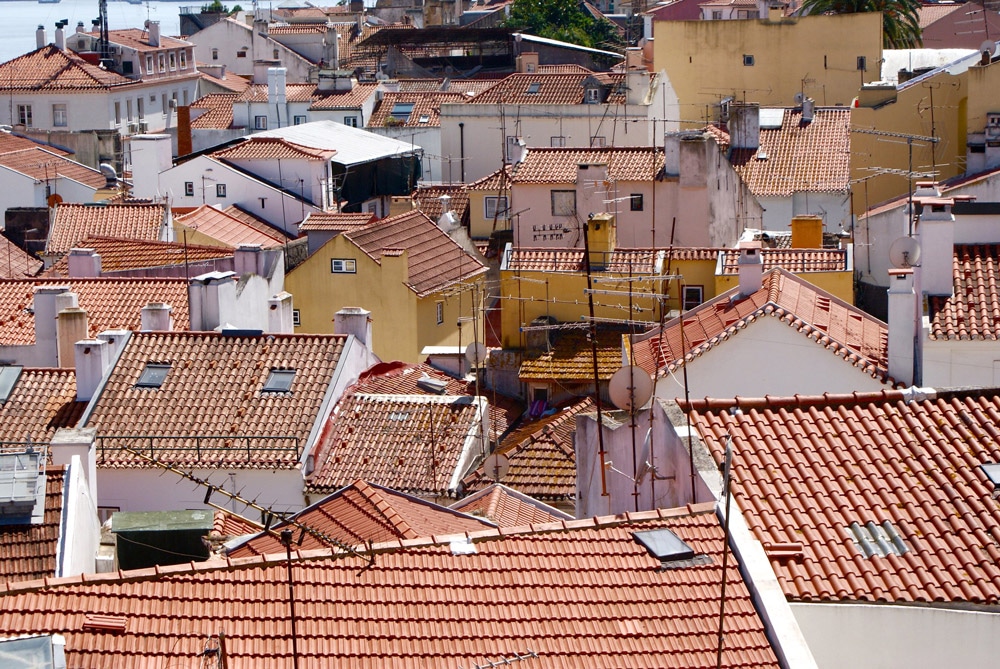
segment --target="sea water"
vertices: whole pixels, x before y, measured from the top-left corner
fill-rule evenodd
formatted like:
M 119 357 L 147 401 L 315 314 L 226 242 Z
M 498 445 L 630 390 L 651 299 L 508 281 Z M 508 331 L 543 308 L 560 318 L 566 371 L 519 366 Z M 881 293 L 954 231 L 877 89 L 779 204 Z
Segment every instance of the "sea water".
M 39 25 L 45 26 L 47 44 L 54 41 L 55 23 L 67 19 L 66 36 L 76 31 L 77 23 L 82 21 L 87 31 L 96 30 L 92 23 L 99 15 L 99 0 L 62 0 L 58 3 L 40 3 L 35 0 L 0 0 L 0 62 L 4 62 L 36 49 L 36 30 Z M 137 28 L 142 29 L 146 20 L 160 21 L 161 35 L 171 36 L 179 34 L 179 13 L 182 6 L 200 7 L 211 2 L 162 2 L 152 1 L 135 4 L 119 1 L 107 2 L 109 29 Z M 232 10 L 236 3 L 224 2 L 225 6 Z M 249 7 L 251 3 L 247 1 L 245 8 Z

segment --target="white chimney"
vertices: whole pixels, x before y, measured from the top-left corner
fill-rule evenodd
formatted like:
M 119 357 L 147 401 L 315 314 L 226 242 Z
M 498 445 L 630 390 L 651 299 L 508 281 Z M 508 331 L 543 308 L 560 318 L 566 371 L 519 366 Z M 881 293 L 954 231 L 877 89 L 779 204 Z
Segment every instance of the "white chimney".
M 96 338 L 107 342 L 109 347 L 109 356 L 111 360 L 115 360 L 132 334 L 130 330 L 122 329 L 116 329 L 112 330 L 107 330 L 100 332 Z
M 949 296 L 953 294 L 954 286 L 953 264 L 954 260 L 955 228 L 955 220 L 952 210 L 953 201 L 949 199 L 935 198 L 918 198 L 920 212 L 916 229 L 921 248 L 920 271 L 919 280 L 921 292 L 928 295 Z
M 286 81 L 287 69 L 282 67 L 269 67 L 267 71 L 268 83 L 268 128 L 278 128 L 288 125 L 287 113 L 284 109 L 286 105 Z M 285 117 L 282 123 L 283 113 Z
M 84 339 L 74 343 L 77 393 L 77 401 L 84 402 L 90 401 L 96 392 L 105 373 L 110 365 L 110 347 L 107 342 L 99 339 Z
M 730 145 L 732 149 L 758 150 L 759 146 L 760 123 L 759 119 L 760 107 L 755 103 L 734 103 L 730 104 L 730 116 L 728 124 L 730 139 Z
M 649 73 L 645 70 L 639 69 L 629 69 L 626 73 L 626 104 L 631 105 L 641 105 L 645 103 L 649 91 L 651 78 Z
M 101 276 L 101 258 L 94 248 L 72 248 L 68 256 L 68 273 L 70 278 L 96 278 Z
M 327 23 L 324 44 L 324 57 L 327 67 L 331 68 L 335 70 L 339 69 L 339 34 L 334 23 Z
M 293 308 L 293 299 L 291 294 L 283 290 L 269 299 L 268 304 L 267 329 L 266 332 L 280 334 L 290 334 L 294 332 Z
M 65 35 L 63 26 L 61 22 L 56 24 L 56 27 L 54 35 L 54 44 L 57 49 L 61 50 L 65 50 Z
M 163 332 L 172 330 L 172 307 L 168 304 L 161 302 L 151 302 L 141 309 L 141 322 L 140 329 L 144 332 Z
M 888 372 L 893 379 L 908 386 L 914 384 L 914 354 L 918 332 L 917 303 L 914 287 L 913 268 L 889 269 L 888 308 Z
M 335 313 L 334 324 L 334 334 L 352 335 L 367 347 L 371 348 L 372 329 L 370 316 L 371 312 L 359 307 L 345 307 Z
M 46 33 L 43 25 L 38 25 L 36 32 L 36 48 L 41 48 L 47 45 L 46 37 Z
M 148 44 L 152 47 L 160 47 L 160 26 L 159 21 L 146 20 L 145 25 L 148 31 Z
M 258 244 L 239 244 L 234 253 L 234 269 L 237 275 L 242 276 L 246 274 L 253 274 L 261 276 L 265 275 L 263 269 L 264 256 L 262 245 Z
M 741 242 L 739 248 L 740 253 L 738 261 L 739 293 L 741 297 L 746 297 L 760 290 L 762 286 L 763 268 L 761 253 L 761 241 Z
M 69 286 L 35 286 L 33 292 L 33 305 L 36 348 L 39 352 L 38 360 L 40 366 L 57 366 L 58 359 L 57 338 L 57 314 L 61 307 L 58 303 L 59 296 L 70 295 L 75 296 L 70 290 Z
M 96 494 L 96 428 L 62 428 L 57 430 L 50 441 L 50 452 L 53 465 L 66 465 L 70 464 L 74 456 L 79 457 L 88 486 L 92 493 Z
M 58 367 L 68 367 L 74 364 L 75 357 L 74 348 L 76 342 L 89 338 L 88 316 L 86 310 L 78 307 L 65 308 L 58 312 L 57 321 Z
M 253 31 L 265 38 L 269 36 L 269 23 L 267 19 L 255 17 L 253 23 Z
M 667 132 L 664 137 L 664 174 L 667 176 L 679 176 L 680 172 L 680 144 L 684 132 Z
M 220 294 L 222 287 L 233 283 L 233 278 L 237 275 L 233 272 L 211 272 L 191 279 L 189 283 L 189 314 L 191 331 L 212 331 L 222 325 Z
M 802 106 L 801 123 L 810 123 L 814 120 L 815 106 L 815 100 L 807 97 L 803 99 Z

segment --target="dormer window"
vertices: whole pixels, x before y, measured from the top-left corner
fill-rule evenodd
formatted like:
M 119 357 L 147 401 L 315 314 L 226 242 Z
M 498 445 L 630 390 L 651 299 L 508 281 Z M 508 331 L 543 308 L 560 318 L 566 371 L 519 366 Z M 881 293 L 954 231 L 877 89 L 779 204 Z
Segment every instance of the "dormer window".
M 290 392 L 292 383 L 296 374 L 296 370 L 292 369 L 284 369 L 272 368 L 262 388 L 262 392 Z
M 154 73 L 154 60 L 152 54 L 148 54 L 146 57 L 146 71 L 148 75 Z
M 138 388 L 151 388 L 156 389 L 161 387 L 171 368 L 171 364 L 161 363 L 151 363 L 147 363 L 135 385 Z
M 592 104 L 600 102 L 600 90 L 597 88 L 586 88 L 585 91 L 585 100 L 587 104 Z

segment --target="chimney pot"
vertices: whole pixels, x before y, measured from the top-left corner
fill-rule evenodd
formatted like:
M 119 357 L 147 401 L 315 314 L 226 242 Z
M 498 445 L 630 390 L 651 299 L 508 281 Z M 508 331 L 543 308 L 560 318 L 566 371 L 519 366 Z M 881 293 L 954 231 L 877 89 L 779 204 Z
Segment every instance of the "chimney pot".
M 739 243 L 740 256 L 738 261 L 739 293 L 741 297 L 746 297 L 761 289 L 763 276 L 763 266 L 761 254 L 761 241 Z

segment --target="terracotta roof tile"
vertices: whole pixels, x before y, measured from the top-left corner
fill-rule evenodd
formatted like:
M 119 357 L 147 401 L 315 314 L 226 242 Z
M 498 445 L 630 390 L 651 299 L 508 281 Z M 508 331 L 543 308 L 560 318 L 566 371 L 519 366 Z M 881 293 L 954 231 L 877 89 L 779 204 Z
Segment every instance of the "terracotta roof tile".
M 293 235 L 287 233 L 271 224 L 264 219 L 259 217 L 238 205 L 231 205 L 222 210 L 225 214 L 242 222 L 251 228 L 268 236 L 272 236 L 276 235 L 280 238 L 294 239 Z
M 286 100 L 290 103 L 303 103 L 312 101 L 313 94 L 316 89 L 316 85 L 308 83 L 288 83 L 286 86 Z M 237 97 L 237 102 L 243 103 L 248 102 L 267 103 L 268 99 L 268 88 L 267 84 L 252 84 L 242 93 Z
M 346 232 L 362 228 L 372 224 L 379 219 L 372 213 L 353 213 L 321 212 L 321 213 L 309 213 L 300 225 L 300 231 L 331 231 Z
M 176 328 L 186 330 L 189 326 L 187 281 L 183 279 L 150 279 L 99 278 L 95 279 L 60 279 L 0 280 L 0 343 L 25 345 L 34 343 L 33 290 L 35 286 L 67 286 L 78 295 L 79 306 L 87 311 L 90 333 L 94 334 L 111 329 L 138 330 L 141 324 L 141 309 L 151 302 L 166 302 L 173 307 L 172 317 Z
M 212 533 L 222 538 L 233 538 L 257 533 L 263 528 L 260 524 L 228 511 L 219 510 L 217 509 L 214 514 Z
M 460 512 L 381 486 L 357 481 L 292 516 L 295 521 L 349 546 L 477 531 L 492 528 L 493 524 Z M 274 534 L 262 534 L 236 547 L 227 554 L 233 558 L 279 553 L 285 548 Z M 300 550 L 329 548 L 331 544 L 308 532 L 303 535 Z M 279 533 L 287 524 L 276 522 L 271 531 Z
M 306 24 L 284 25 L 272 25 L 268 27 L 268 34 L 281 35 L 316 34 L 325 34 L 327 30 L 325 23 L 321 24 Z
M 678 369 L 684 359 L 694 359 L 731 337 L 735 336 L 756 318 L 764 316 L 774 317 L 806 336 L 812 341 L 876 378 L 891 381 L 887 376 L 888 354 L 887 350 L 888 332 L 884 323 L 779 267 L 765 274 L 761 290 L 745 297 L 739 297 L 739 287 L 733 288 L 666 323 L 661 334 L 659 326 L 638 337 L 632 349 L 637 364 L 650 372 Z M 684 341 L 681 340 L 681 318 L 683 318 Z
M 230 257 L 234 254 L 229 248 L 176 243 L 125 239 L 110 237 L 91 236 L 84 239 L 77 246 L 81 248 L 91 248 L 101 257 L 101 273 L 127 271 L 131 270 L 164 268 L 212 259 Z M 49 278 L 68 277 L 68 254 L 44 272 L 43 276 Z
M 336 154 L 336 150 L 323 150 L 301 145 L 276 137 L 261 137 L 249 136 L 241 143 L 216 151 L 211 154 L 214 158 L 229 160 L 275 160 L 285 159 L 315 161 L 327 161 Z
M 16 135 L 9 131 L 0 131 L 0 154 L 4 154 L 12 152 L 35 148 L 42 148 L 51 153 L 60 156 L 67 156 L 72 154 L 54 146 L 48 145 L 30 138 Z
M 411 199 L 418 209 L 433 221 L 438 221 L 444 212 L 442 196 L 449 196 L 449 208 L 460 221 L 467 220 L 469 215 L 469 198 L 468 193 L 464 185 L 439 185 L 420 187 L 411 194 Z
M 109 236 L 150 241 L 157 241 L 163 225 L 166 205 L 160 204 L 77 204 L 61 203 L 55 208 L 46 246 L 46 254 L 63 255 L 89 236 Z
M 1000 244 L 963 244 L 954 246 L 953 277 L 953 294 L 949 296 L 927 296 L 931 325 L 929 335 L 930 340 L 987 340 L 994 341 L 1000 339 L 1000 292 L 997 287 L 1000 276 Z
M 0 90 L 11 92 L 16 91 L 36 92 L 40 91 L 64 93 L 91 92 L 126 86 L 136 86 L 138 82 L 88 63 L 78 56 L 68 51 L 58 49 L 53 45 L 48 45 L 1 64 L 0 65 Z
M 921 30 L 946 17 L 953 12 L 963 9 L 961 4 L 922 4 L 918 6 L 917 12 L 919 20 L 919 25 Z
M 452 92 L 440 92 L 400 93 L 387 92 L 375 108 L 368 123 L 368 127 L 381 127 L 390 125 L 415 128 L 432 127 L 440 127 L 440 104 L 450 102 L 461 102 L 466 98 L 462 93 Z M 404 105 L 408 112 L 403 114 L 397 104 Z
M 58 428 L 75 427 L 85 405 L 76 401 L 75 371 L 71 369 L 41 369 L 23 368 L 7 400 L 0 405 L 0 442 L 19 442 L 28 439 L 36 443 L 47 443 Z
M 101 467 L 143 467 L 149 465 L 136 456 L 115 448 L 115 437 L 146 435 L 183 438 L 164 440 L 158 459 L 186 466 L 208 462 L 217 467 L 248 468 L 295 468 L 320 411 L 324 397 L 337 369 L 345 337 L 337 335 L 292 335 L 230 336 L 217 333 L 137 332 L 130 338 L 91 413 L 86 426 L 97 428 L 106 448 L 97 458 Z M 296 370 L 290 392 L 270 392 L 262 389 L 272 369 Z M 171 365 L 160 387 L 146 388 L 135 385 L 149 362 Z M 258 437 L 251 446 L 237 436 Z M 193 437 L 219 436 L 196 444 Z M 122 439 L 121 444 L 136 442 Z
M 160 34 L 160 46 L 154 46 L 149 43 L 149 34 L 147 30 L 133 28 L 117 29 L 108 31 L 109 43 L 125 46 L 141 52 L 186 47 L 193 47 L 193 43 Z M 91 37 L 98 38 L 99 32 L 87 32 Z
M 36 145 L 35 147 L 0 154 L 0 165 L 30 177 L 38 181 L 47 181 L 56 177 L 63 177 L 94 189 L 104 188 L 107 180 L 99 171 L 85 166 L 66 157 L 63 152 L 55 153 Z
M 575 273 L 585 271 L 585 252 L 581 249 L 556 249 L 512 247 L 505 254 L 505 268 L 509 270 L 524 271 L 569 272 Z M 602 272 L 646 274 L 656 272 L 658 265 L 664 264 L 667 251 L 659 251 L 652 249 L 617 249 L 609 254 L 605 254 L 605 263 Z
M 556 331 L 552 332 L 552 346 L 549 352 L 526 352 L 519 370 L 520 381 L 535 380 L 553 382 L 593 384 L 594 371 L 589 332 L 585 327 L 570 330 Z M 598 329 L 598 375 L 601 381 L 607 381 L 621 367 L 622 353 L 622 332 L 617 330 Z
M 570 184 L 577 182 L 578 165 L 583 163 L 608 165 L 608 177 L 613 181 L 651 181 L 662 171 L 664 158 L 662 149 L 643 147 L 567 148 L 532 147 L 527 152 L 526 158 L 512 169 L 511 179 L 515 184 L 526 183 L 547 183 Z
M 799 191 L 847 193 L 850 183 L 850 108 L 822 108 L 816 107 L 813 122 L 803 123 L 801 109 L 785 109 L 781 128 L 760 128 L 760 144 L 757 150 L 731 149 L 730 161 L 754 195 L 760 197 L 788 197 Z
M 259 244 L 265 248 L 271 248 L 283 245 L 285 241 L 284 235 L 276 230 L 265 232 L 256 227 L 249 225 L 242 220 L 210 205 L 203 205 L 186 214 L 179 215 L 174 219 L 176 223 L 191 228 L 196 228 L 199 233 L 212 238 L 229 248 L 234 248 L 242 244 Z
M 21 279 L 38 274 L 42 270 L 43 263 L 26 252 L 5 237 L 0 234 L 0 279 Z
M 572 517 L 545 504 L 515 491 L 501 484 L 493 484 L 483 490 L 453 504 L 451 508 L 466 513 L 484 517 L 496 523 L 501 527 L 516 527 L 572 519 Z
M 441 290 L 460 281 L 466 280 L 486 272 L 486 266 L 466 252 L 434 223 L 418 210 L 387 218 L 375 224 L 343 235 L 380 264 L 383 250 L 400 249 L 408 252 L 409 280 L 407 285 L 420 297 Z
M 354 109 L 362 107 L 368 99 L 374 95 L 378 84 L 370 83 L 356 83 L 350 91 L 325 91 L 317 89 L 312 96 L 313 102 L 309 109 L 311 111 L 346 109 Z
M 724 433 L 733 436 L 733 489 L 755 538 L 772 551 L 771 562 L 787 598 L 798 601 L 853 601 L 932 604 L 967 603 L 995 606 L 1000 602 L 1000 555 L 997 530 L 1000 525 L 1000 507 L 992 498 L 993 487 L 979 465 L 1000 461 L 998 422 L 1000 418 L 1000 398 L 991 391 L 939 393 L 936 398 L 909 402 L 900 391 L 849 396 L 776 398 L 741 402 L 739 415 L 730 415 L 731 402 L 714 400 L 693 403 L 692 422 L 718 461 L 722 456 Z M 854 523 L 890 537 L 896 532 L 906 550 L 902 555 L 868 555 L 850 528 Z M 795 546 L 791 554 L 781 548 Z
M 692 508 L 551 524 L 513 534 L 492 530 L 475 533 L 474 555 L 454 555 L 450 536 L 401 549 L 398 542 L 381 546 L 373 564 L 358 558 L 330 559 L 330 551 L 306 551 L 292 565 L 296 585 L 297 647 L 304 666 L 474 666 L 526 658 L 523 665 L 669 667 L 688 669 L 713 665 L 716 654 L 724 535 L 711 505 Z M 39 620 L 66 637 L 66 659 L 70 667 L 135 663 L 165 667 L 199 657 L 221 620 L 228 621 L 225 629 L 227 656 L 259 666 L 291 656 L 284 554 L 270 559 L 252 558 L 75 578 L 57 583 L 31 582 L 2 595 L 0 622 L 9 636 L 38 632 Z M 768 669 L 780 666 L 746 584 L 739 577 L 742 568 L 737 557 L 730 554 L 726 594 L 726 667 Z M 706 559 L 706 563 L 661 571 L 659 562 L 633 541 L 633 532 L 667 527 Z M 126 618 L 124 633 L 82 629 L 81 621 L 94 612 Z
M 512 74 L 469 100 L 466 104 L 498 104 L 521 105 L 584 104 L 585 90 L 583 84 L 589 78 L 598 76 L 588 72 L 584 73 L 575 72 L 566 74 L 540 73 L 518 73 Z M 617 90 L 624 81 L 624 75 L 614 74 L 606 77 L 610 93 L 605 102 L 612 103 L 624 103 L 624 95 Z
M 840 272 L 849 270 L 849 261 L 847 249 L 789 249 L 762 249 L 761 258 L 765 272 L 780 266 L 788 272 L 796 274 L 812 272 Z M 739 249 L 725 249 L 722 272 L 725 276 L 738 274 Z
M 16 582 L 55 577 L 60 540 L 65 474 L 64 468 L 60 466 L 47 466 L 46 473 L 43 523 L 35 525 L 0 525 L 0 581 Z
M 191 110 L 208 110 L 198 115 L 192 114 L 191 129 L 228 129 L 233 128 L 234 121 L 233 110 L 233 103 L 239 98 L 237 94 L 215 93 L 204 96 L 191 104 Z
M 579 74 L 588 75 L 594 73 L 589 69 L 577 64 L 557 64 L 551 65 L 539 64 L 537 70 L 540 74 Z
M 466 190 L 489 191 L 500 192 L 501 187 L 505 192 L 509 193 L 511 180 L 511 166 L 505 166 L 505 167 L 466 185 Z
M 229 90 L 233 95 L 242 93 L 251 85 L 249 80 L 245 78 L 228 72 L 223 79 L 213 76 L 207 72 L 199 70 L 202 79 L 211 84 Z M 195 101 L 192 105 L 193 106 L 199 101 Z

